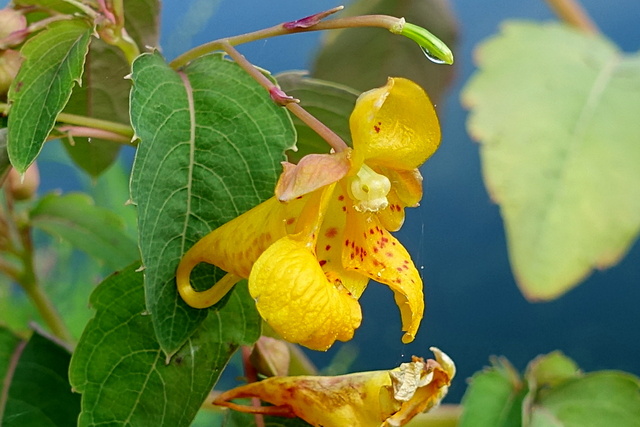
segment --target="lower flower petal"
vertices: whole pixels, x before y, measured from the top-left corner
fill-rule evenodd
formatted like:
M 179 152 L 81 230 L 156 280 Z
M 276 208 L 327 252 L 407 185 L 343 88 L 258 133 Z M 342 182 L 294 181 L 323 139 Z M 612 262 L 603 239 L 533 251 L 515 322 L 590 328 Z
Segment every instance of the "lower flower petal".
M 317 350 L 326 350 L 337 340 L 346 341 L 352 338 L 354 331 L 361 323 L 361 311 L 357 300 L 342 286 L 335 286 L 330 282 L 319 264 L 308 242 L 298 240 L 295 236 L 285 236 L 269 247 L 256 261 L 249 277 L 249 290 L 263 319 L 285 340 Z
M 389 286 L 394 293 L 395 301 L 400 310 L 403 328 L 406 333 L 401 340 L 406 343 L 413 341 L 423 316 L 424 309 L 423 282 L 409 254 L 399 241 L 388 232 L 380 223 L 375 214 L 359 213 L 353 210 L 348 213 L 345 236 L 345 242 L 342 253 L 342 264 L 347 269 L 354 270 L 366 275 L 372 279 Z

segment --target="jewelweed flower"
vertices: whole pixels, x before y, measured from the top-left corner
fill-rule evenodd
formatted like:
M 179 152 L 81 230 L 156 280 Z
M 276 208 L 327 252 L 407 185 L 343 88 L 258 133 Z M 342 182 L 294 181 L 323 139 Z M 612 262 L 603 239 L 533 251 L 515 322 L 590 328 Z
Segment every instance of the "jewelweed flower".
M 291 417 L 296 416 L 315 426 L 333 427 L 352 426 L 370 427 L 387 426 L 402 426 L 409 422 L 413 417 L 434 407 L 443 399 L 455 374 L 455 366 L 452 360 L 443 352 L 432 346 L 436 359 L 425 360 L 414 356 L 412 362 L 402 364 L 397 368 L 386 371 L 365 372 L 333 377 L 309 376 L 274 377 L 235 388 L 224 392 L 215 399 L 214 404 L 225 406 L 238 411 Z M 256 397 L 275 406 L 254 407 L 235 404 L 231 399 Z
M 351 339 L 362 318 L 358 301 L 370 278 L 389 286 L 400 310 L 405 343 L 413 341 L 423 316 L 424 302 L 421 278 L 407 251 L 391 233 L 401 228 L 406 207 L 417 206 L 422 196 L 422 178 L 417 168 L 434 153 L 440 143 L 440 129 L 434 109 L 427 95 L 416 83 L 402 78 L 390 78 L 385 86 L 363 93 L 358 99 L 349 120 L 353 147 L 337 153 L 306 155 L 297 165 L 285 163 L 274 197 L 218 228 L 196 243 L 183 257 L 177 271 L 177 285 L 181 296 L 191 307 L 202 308 L 213 305 L 241 278 L 248 278 L 250 292 L 263 319 L 286 340 L 319 350 L 327 350 L 336 340 L 345 341 Z M 199 292 L 190 287 L 190 271 L 200 262 L 213 264 L 230 273 L 210 289 Z

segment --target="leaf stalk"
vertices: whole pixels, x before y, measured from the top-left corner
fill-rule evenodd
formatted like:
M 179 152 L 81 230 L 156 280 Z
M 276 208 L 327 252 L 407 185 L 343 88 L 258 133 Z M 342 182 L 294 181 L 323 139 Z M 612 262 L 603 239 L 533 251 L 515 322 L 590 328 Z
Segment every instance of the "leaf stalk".
M 597 34 L 601 32 L 595 23 L 578 0 L 546 0 L 547 3 L 553 11 L 562 21 L 587 33 L 592 34 Z

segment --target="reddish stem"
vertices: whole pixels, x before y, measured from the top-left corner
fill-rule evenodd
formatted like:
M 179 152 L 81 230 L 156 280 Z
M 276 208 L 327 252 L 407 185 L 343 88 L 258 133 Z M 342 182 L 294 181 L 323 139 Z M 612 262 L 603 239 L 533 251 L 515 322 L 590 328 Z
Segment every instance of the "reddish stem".
M 249 383 L 255 382 L 258 380 L 257 375 L 257 371 L 250 361 L 250 356 L 252 350 L 250 346 L 242 346 L 241 350 L 242 352 L 242 359 L 246 378 Z M 254 414 L 255 419 L 256 427 L 265 427 L 265 424 L 263 415 L 259 413 Z M 254 407 L 259 411 L 261 406 L 261 402 L 259 398 L 255 397 L 251 398 L 252 403 L 252 407 Z

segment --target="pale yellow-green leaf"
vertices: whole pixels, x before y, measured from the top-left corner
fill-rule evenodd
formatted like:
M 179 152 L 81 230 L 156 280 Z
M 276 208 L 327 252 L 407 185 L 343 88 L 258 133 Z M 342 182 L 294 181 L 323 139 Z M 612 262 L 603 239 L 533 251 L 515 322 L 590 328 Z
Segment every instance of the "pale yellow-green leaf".
M 462 96 L 463 102 L 472 109 L 467 129 L 480 143 L 484 179 L 491 197 L 499 204 L 504 219 L 512 268 L 522 292 L 531 300 L 546 300 L 556 298 L 579 283 L 595 268 L 606 268 L 618 262 L 636 238 L 640 227 L 640 56 L 623 54 L 613 44 L 602 37 L 582 33 L 560 24 L 538 24 L 522 22 L 511 22 L 505 25 L 501 33 L 481 45 L 475 54 L 480 69 L 466 86 Z

